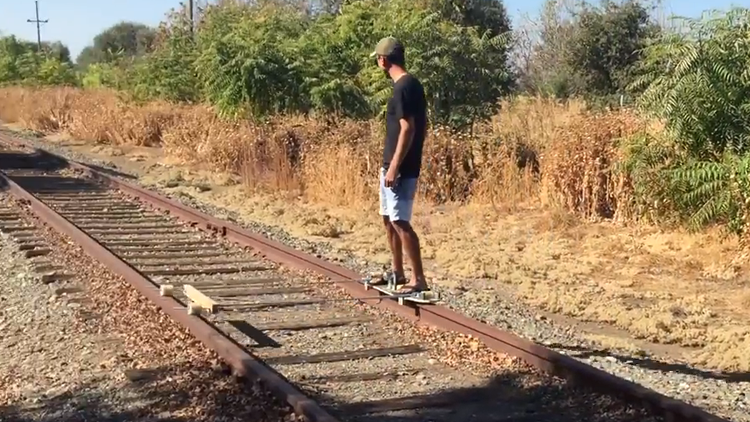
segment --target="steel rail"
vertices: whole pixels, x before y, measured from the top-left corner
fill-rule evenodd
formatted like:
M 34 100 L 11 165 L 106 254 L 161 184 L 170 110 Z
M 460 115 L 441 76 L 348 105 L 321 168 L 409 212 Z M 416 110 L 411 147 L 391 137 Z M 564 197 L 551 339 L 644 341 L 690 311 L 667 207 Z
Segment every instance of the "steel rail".
M 616 376 L 513 334 L 469 318 L 441 305 L 424 305 L 413 303 L 399 305 L 396 300 L 385 300 L 369 305 L 383 308 L 414 322 L 427 324 L 446 331 L 453 331 L 476 337 L 491 349 L 518 357 L 541 370 L 622 398 L 633 404 L 641 405 L 670 421 L 703 422 L 730 422 L 724 419 L 684 402 L 666 396 L 643 386 Z M 340 287 L 355 299 L 371 299 L 370 291 L 365 291 L 361 284 L 351 282 L 363 278 L 357 272 L 294 249 L 279 242 L 263 237 L 228 221 L 221 220 L 171 199 L 95 169 L 85 164 L 52 154 L 104 184 L 188 222 L 201 229 L 256 250 L 272 261 L 300 269 L 314 271 L 331 279 L 331 283 Z M 48 151 L 34 147 L 39 153 L 50 155 Z M 184 320 L 184 315 L 178 311 L 178 317 Z M 9 140 L 20 146 L 19 141 Z

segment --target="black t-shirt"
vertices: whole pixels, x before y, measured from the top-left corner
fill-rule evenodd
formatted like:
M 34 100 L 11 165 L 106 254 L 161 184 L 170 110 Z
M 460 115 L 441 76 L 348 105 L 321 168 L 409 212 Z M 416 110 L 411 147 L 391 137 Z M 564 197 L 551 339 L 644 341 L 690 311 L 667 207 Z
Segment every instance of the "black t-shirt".
M 427 118 L 426 113 L 426 101 L 423 87 L 417 78 L 409 74 L 405 74 L 394 83 L 393 94 L 387 106 L 385 145 L 383 155 L 383 168 L 388 169 L 396 149 L 401 128 L 399 121 L 402 118 L 406 119 L 410 117 L 414 119 L 414 129 L 412 142 L 401 163 L 399 170 L 400 176 L 406 178 L 419 177 L 421 166 L 423 145 L 426 133 Z

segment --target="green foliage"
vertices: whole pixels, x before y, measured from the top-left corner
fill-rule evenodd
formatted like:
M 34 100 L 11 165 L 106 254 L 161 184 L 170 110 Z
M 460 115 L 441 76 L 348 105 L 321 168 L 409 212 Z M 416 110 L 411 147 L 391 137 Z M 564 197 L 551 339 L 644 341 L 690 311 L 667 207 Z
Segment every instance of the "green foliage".
M 734 9 L 726 13 L 711 13 L 708 19 L 687 19 L 686 32 L 666 34 L 663 39 L 647 48 L 643 67 L 649 71 L 633 83 L 634 88 L 646 87 L 638 102 L 644 112 L 661 119 L 665 123 L 680 157 L 662 169 L 661 174 L 669 184 L 669 194 L 676 210 L 695 230 L 708 224 L 723 223 L 731 232 L 741 234 L 747 231 L 746 207 L 750 202 L 750 120 L 750 69 L 750 10 Z
M 475 1 L 463 9 L 454 10 L 452 0 L 408 1 L 357 0 L 336 5 L 338 14 L 311 14 L 290 2 L 261 1 L 252 3 L 228 0 L 207 7 L 203 12 L 194 35 L 190 32 L 183 10 L 173 13 L 159 30 L 151 52 L 141 57 L 109 60 L 127 68 L 128 89 L 137 99 L 162 98 L 174 101 L 208 101 L 224 116 L 264 116 L 269 114 L 295 112 L 345 116 L 365 119 L 381 113 L 391 90 L 389 81 L 369 55 L 380 38 L 389 35 L 400 37 L 407 47 L 407 68 L 424 82 L 433 122 L 462 127 L 489 116 L 496 110 L 499 97 L 508 93 L 512 82 L 507 64 L 509 40 L 507 16 L 501 4 L 490 0 Z M 112 84 L 107 78 L 92 78 L 86 80 Z M 481 14 L 482 9 L 491 12 L 487 17 Z
M 462 27 L 449 20 L 443 20 L 439 14 L 413 4 L 408 0 L 399 0 L 385 3 L 371 2 L 376 5 L 374 26 L 375 36 L 363 52 L 371 51 L 378 38 L 391 34 L 402 40 L 407 47 L 407 66 L 424 84 L 431 112 L 431 122 L 458 128 L 466 127 L 474 121 L 487 118 L 497 110 L 499 98 L 510 92 L 511 80 L 507 59 L 507 50 L 511 40 L 508 34 L 492 36 L 489 30 L 480 35 L 477 27 Z M 375 65 L 363 66 L 362 76 L 374 101 L 374 106 L 384 107 L 390 86 L 380 70 Z
M 39 63 L 36 78 L 39 84 L 46 85 L 67 85 L 72 86 L 78 84 L 78 79 L 73 67 L 69 62 L 62 62 L 54 57 L 44 57 Z
M 82 86 L 85 88 L 95 89 L 105 87 L 123 89 L 127 87 L 127 77 L 125 72 L 121 67 L 106 63 L 96 63 L 88 66 L 81 79 Z
M 745 154 L 750 146 L 750 29 L 750 12 L 746 9 L 735 9 L 725 14 L 717 14 L 709 20 L 688 19 L 688 31 L 682 34 L 668 34 L 662 41 L 647 48 L 646 65 L 653 69 L 635 82 L 634 86 L 647 86 L 640 100 L 641 107 L 652 115 L 664 119 L 682 147 L 694 158 L 706 160 L 720 159 L 724 153 Z
M 598 7 L 585 2 L 578 3 L 574 10 L 562 12 L 558 2 L 548 0 L 543 11 L 540 36 L 541 40 L 530 54 L 529 70 L 524 82 L 532 91 L 560 98 L 567 98 L 571 96 L 582 96 L 593 99 L 624 94 L 628 85 L 643 72 L 640 62 L 643 48 L 660 33 L 660 28 L 652 21 L 646 8 L 637 0 L 626 0 L 619 2 L 603 0 Z
M 61 59 L 69 58 L 68 48 L 58 42 L 51 44 L 47 43 L 42 45 L 42 51 L 38 51 L 38 44 L 18 40 L 15 36 L 0 37 L 0 85 L 14 84 L 31 85 L 77 85 L 77 77 L 70 62 Z
M 173 101 L 193 102 L 200 100 L 200 86 L 194 67 L 196 56 L 196 46 L 191 33 L 189 22 L 180 13 L 173 13 L 168 21 L 161 25 L 154 41 L 154 51 L 143 57 L 132 59 L 132 65 L 127 73 L 130 79 L 130 92 L 137 100 L 146 100 L 158 98 Z
M 135 57 L 143 55 L 150 50 L 155 37 L 155 31 L 151 28 L 143 24 L 128 22 L 121 22 L 106 29 L 95 37 L 92 45 L 85 47 L 76 59 L 77 64 L 83 68 L 95 63 L 109 63 L 114 62 L 123 57 Z
M 731 154 L 726 154 L 721 161 L 695 161 L 691 160 L 671 171 L 671 181 L 677 194 L 678 204 L 679 209 L 690 212 L 688 219 L 691 228 L 698 229 L 708 224 L 715 223 L 724 223 L 731 233 L 742 234 L 747 228 L 747 213 L 750 202 L 750 155 L 738 156 Z
M 587 94 L 604 95 L 621 92 L 632 79 L 632 75 L 637 69 L 636 65 L 640 58 L 640 51 L 649 39 L 657 34 L 657 28 L 650 23 L 647 10 L 637 1 L 629 0 L 621 4 L 606 0 L 600 9 L 585 9 L 577 18 L 578 29 L 571 38 L 569 62 L 569 66 L 581 75 Z
M 712 161 L 695 159 L 679 147 L 675 140 L 666 138 L 657 139 L 643 135 L 630 140 L 624 147 L 627 157 L 620 165 L 620 170 L 629 175 L 632 180 L 634 189 L 631 206 L 637 215 L 662 224 L 669 222 L 686 224 L 689 228 L 696 231 L 710 225 L 721 224 L 732 234 L 741 235 L 747 233 L 750 201 L 750 155 L 739 155 L 727 153 Z
M 248 5 L 239 3 L 213 6 L 206 10 L 197 39 L 198 54 L 195 63 L 196 73 L 203 86 L 205 98 L 217 107 L 222 114 L 237 115 L 244 111 L 256 116 L 303 109 L 306 95 L 301 90 L 303 68 L 295 65 L 297 53 L 295 43 L 306 27 L 303 14 L 288 7 L 264 5 Z

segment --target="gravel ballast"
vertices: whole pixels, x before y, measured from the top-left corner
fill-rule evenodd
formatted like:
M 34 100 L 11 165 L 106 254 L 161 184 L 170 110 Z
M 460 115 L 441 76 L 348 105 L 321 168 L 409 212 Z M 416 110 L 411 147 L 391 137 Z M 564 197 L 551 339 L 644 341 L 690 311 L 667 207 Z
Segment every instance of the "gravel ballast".
M 471 291 L 445 290 L 435 286 L 448 307 L 469 316 L 535 341 L 613 374 L 631 380 L 668 396 L 691 403 L 719 416 L 738 422 L 750 422 L 750 383 L 747 378 L 724 376 L 688 366 L 678 359 L 613 347 L 604 348 L 596 342 L 586 338 L 578 329 L 540 317 L 539 313 L 519 303 L 496 296 L 489 301 L 486 296 L 474 295 Z M 314 243 L 293 237 L 280 228 L 244 220 L 230 211 L 199 202 L 191 197 L 183 195 L 171 195 L 157 186 L 145 186 L 180 202 L 220 217 L 229 219 L 253 231 L 298 249 L 324 257 L 332 251 L 327 243 Z M 101 161 L 31 137 L 23 137 L 37 146 L 82 162 L 112 168 L 111 163 Z M 348 256 L 341 264 L 352 269 L 364 272 L 381 268 L 359 257 Z M 138 183 L 137 179 L 129 182 Z
M 185 420 L 204 421 L 220 421 L 249 420 L 275 422 L 297 420 L 288 407 L 278 401 L 259 385 L 241 384 L 229 375 L 214 353 L 205 348 L 122 281 L 110 275 L 73 245 L 48 229 L 37 226 L 39 234 L 53 247 L 53 252 L 46 258 L 57 263 L 68 263 L 67 267 L 75 271 L 75 277 L 65 282 L 44 284 L 30 266 L 31 261 L 17 251 L 17 245 L 6 234 L 0 234 L 0 383 L 0 420 L 25 422 L 70 420 L 119 421 Z M 7 196 L 0 194 L 0 206 L 7 206 Z

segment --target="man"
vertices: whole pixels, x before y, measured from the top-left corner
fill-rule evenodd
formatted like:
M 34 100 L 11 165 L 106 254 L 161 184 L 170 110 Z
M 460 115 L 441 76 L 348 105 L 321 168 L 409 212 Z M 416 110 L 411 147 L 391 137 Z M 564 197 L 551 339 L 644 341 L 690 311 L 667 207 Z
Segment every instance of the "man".
M 423 144 L 426 134 L 427 119 L 426 112 L 426 101 L 423 87 L 418 79 L 406 71 L 404 46 L 393 36 L 381 39 L 371 56 L 376 57 L 377 64 L 393 82 L 393 94 L 387 105 L 386 128 L 386 135 L 380 179 L 380 207 L 392 255 L 393 271 L 399 284 L 404 284 L 399 291 L 404 293 L 421 291 L 429 289 L 423 271 L 419 240 L 410 223 L 414 199 L 421 167 Z M 403 260 L 403 248 L 405 250 L 413 269 L 411 280 L 406 284 Z

